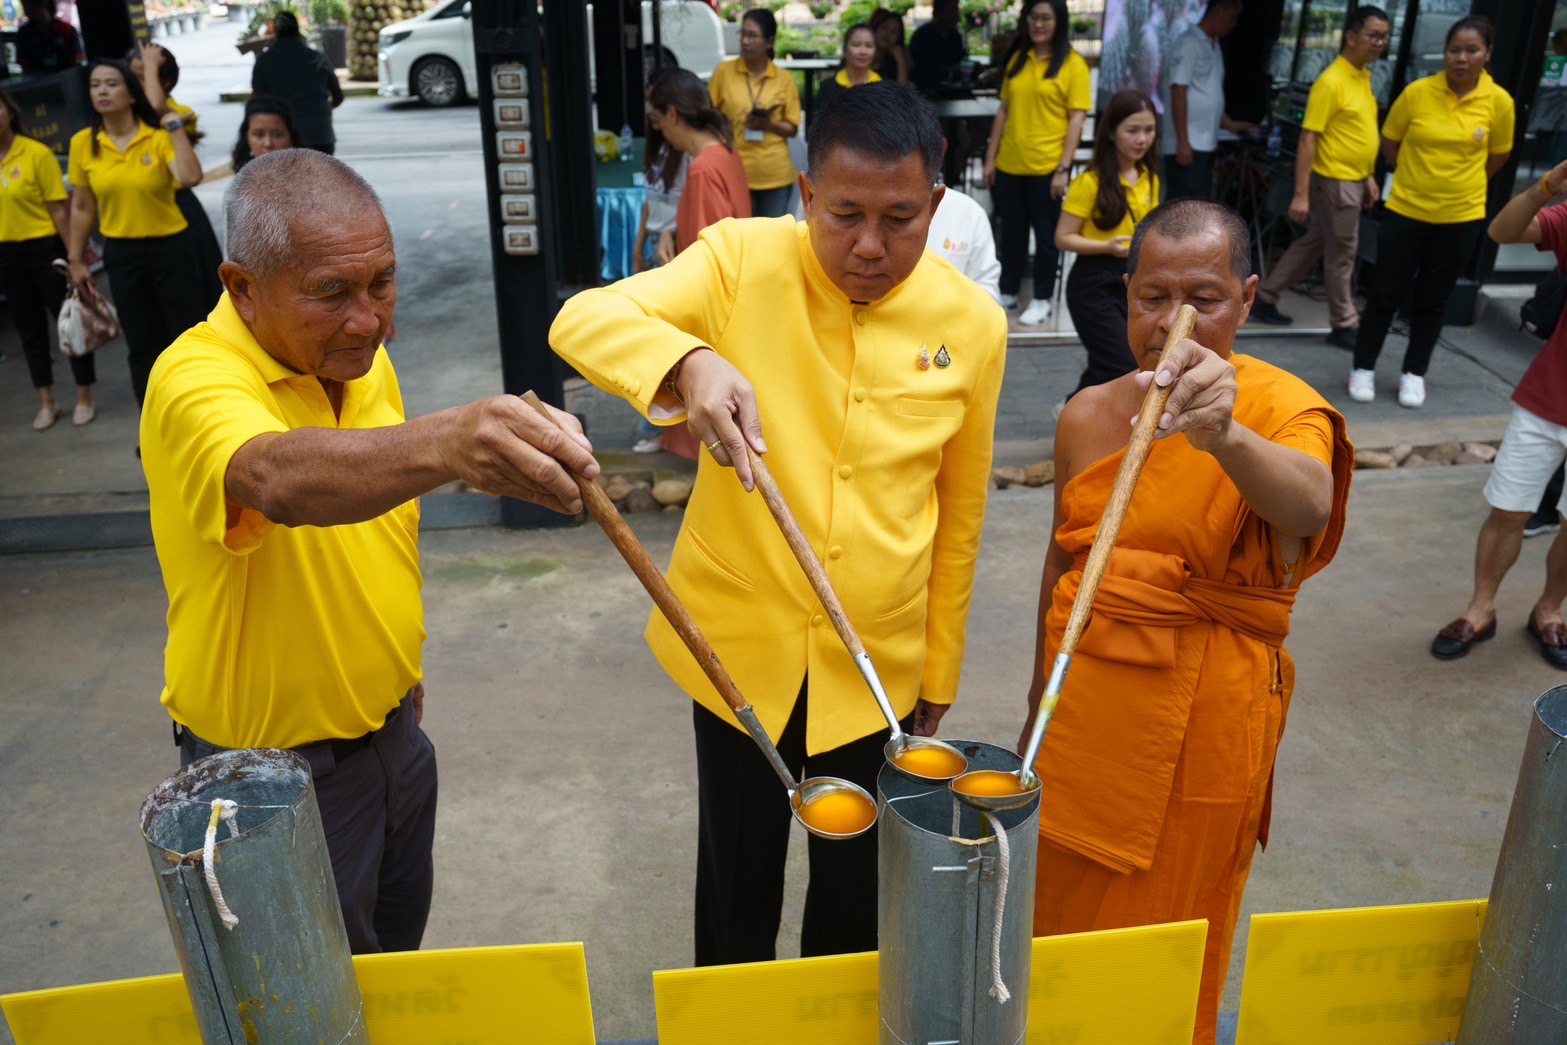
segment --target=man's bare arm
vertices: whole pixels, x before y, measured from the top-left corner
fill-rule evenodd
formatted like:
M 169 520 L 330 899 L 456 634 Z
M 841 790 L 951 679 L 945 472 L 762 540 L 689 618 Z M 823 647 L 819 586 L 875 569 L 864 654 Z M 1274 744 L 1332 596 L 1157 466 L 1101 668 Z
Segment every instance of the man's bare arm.
M 456 478 L 483 492 L 514 497 L 570 514 L 581 510 L 580 494 L 568 470 L 590 478 L 600 470 L 574 415 L 553 411 L 570 434 L 548 423 L 519 399 L 503 395 L 382 428 L 357 430 L 309 428 L 258 436 L 241 447 L 230 460 L 224 479 L 228 498 L 278 524 L 326 526 L 366 521 Z
M 1253 511 L 1285 537 L 1312 537 L 1324 531 L 1331 518 L 1334 485 L 1331 471 L 1320 462 L 1295 449 L 1268 440 L 1233 420 L 1236 383 L 1233 364 L 1190 339 L 1180 342 L 1157 372 L 1161 384 L 1173 385 L 1157 435 L 1164 437 L 1183 432 L 1194 447 L 1214 456 Z M 1138 385 L 1145 390 L 1154 373 L 1137 374 Z
M 1545 188 L 1540 181 L 1532 182 L 1501 209 L 1488 227 L 1489 237 L 1499 244 L 1521 243 L 1540 244 L 1542 237 L 1537 218 L 1538 212 L 1554 198 L 1567 189 L 1567 161 L 1550 170 L 1544 177 Z

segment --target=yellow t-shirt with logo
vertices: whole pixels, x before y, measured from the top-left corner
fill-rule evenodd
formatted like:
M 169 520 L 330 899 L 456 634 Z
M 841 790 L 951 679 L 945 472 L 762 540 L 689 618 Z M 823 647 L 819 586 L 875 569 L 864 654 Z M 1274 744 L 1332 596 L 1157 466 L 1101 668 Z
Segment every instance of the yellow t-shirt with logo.
M 1340 55 L 1319 76 L 1310 89 L 1301 129 L 1318 134 L 1311 170 L 1321 177 L 1338 180 L 1363 180 L 1373 173 L 1378 149 L 1377 110 L 1369 69 L 1358 69 Z
M 1486 163 L 1490 156 L 1509 154 L 1514 144 L 1515 112 L 1512 97 L 1483 70 L 1476 88 L 1460 100 L 1448 86 L 1445 71 L 1411 82 L 1392 105 L 1383 128 L 1383 136 L 1401 144 L 1387 207 L 1399 215 L 1433 224 L 1448 224 L 1484 219 L 1486 208 Z
M 99 155 L 92 155 L 92 128 L 85 128 L 72 136 L 69 148 L 68 177 L 72 185 L 90 188 L 97 200 L 100 227 L 105 237 L 131 239 L 171 236 L 183 231 L 189 226 L 174 199 L 175 190 L 179 187 L 169 166 L 175 159 L 174 144 L 168 132 L 138 123 L 138 131 L 122 154 L 105 131 L 98 131 Z
M 67 195 L 57 158 L 47 146 L 29 137 L 17 134 L 9 152 L 0 163 L 0 242 L 13 243 L 55 236 L 59 233 L 47 208 L 48 203 L 65 201 Z
M 290 370 L 260 347 L 225 294 L 206 321 L 183 333 L 159 358 L 152 371 L 141 417 L 140 439 L 156 549 L 169 599 L 163 704 L 172 717 L 204 740 L 225 747 L 290 747 L 325 739 L 357 737 L 378 728 L 422 673 L 423 618 L 417 541 L 419 505 L 414 499 L 366 522 L 331 526 L 282 526 L 229 500 L 226 491 L 227 466 L 239 448 L 257 436 L 302 428 L 369 429 L 400 424 L 405 420 L 398 382 L 384 347 L 379 350 L 367 376 L 345 383 L 340 415 L 335 413 L 319 380 Z
M 1127 211 L 1118 225 L 1110 230 L 1101 229 L 1093 220 L 1100 184 L 1099 174 L 1090 168 L 1077 176 L 1070 185 L 1063 203 L 1063 211 L 1084 219 L 1080 234 L 1093 241 L 1108 242 L 1118 237 L 1132 235 L 1138 222 L 1156 206 L 1159 200 L 1157 178 L 1152 172 L 1145 170 L 1134 185 L 1127 182 L 1123 175 L 1120 180 L 1128 204 Z
M 1090 71 L 1086 62 L 1075 50 L 1069 49 L 1055 77 L 1047 79 L 1048 59 L 1042 62 L 1031 48 L 1013 64 L 1022 61 L 1023 67 L 1017 74 L 1004 77 L 1000 90 L 1000 99 L 1006 106 L 1006 118 L 996 160 L 997 169 L 1012 175 L 1053 175 L 1061 165 L 1070 114 L 1074 111 L 1086 112 L 1091 108 Z
M 761 77 L 751 77 L 743 59 L 725 60 L 714 70 L 709 85 L 709 92 L 714 105 L 729 117 L 736 151 L 745 167 L 749 188 L 758 191 L 778 188 L 793 184 L 798 173 L 790 157 L 787 139 L 770 131 L 762 132 L 762 141 L 747 140 L 745 121 L 752 108 L 767 108 L 774 118 L 799 127 L 802 121 L 799 93 L 791 74 L 770 62 Z

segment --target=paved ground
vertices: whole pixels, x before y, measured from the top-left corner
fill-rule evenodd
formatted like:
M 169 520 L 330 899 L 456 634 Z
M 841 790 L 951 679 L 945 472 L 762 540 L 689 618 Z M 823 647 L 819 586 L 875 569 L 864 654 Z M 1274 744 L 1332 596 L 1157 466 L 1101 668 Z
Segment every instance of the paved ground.
M 694 799 L 688 703 L 658 671 L 639 638 L 649 601 L 594 526 L 538 533 L 476 528 L 426 532 L 421 542 L 427 580 L 429 729 L 444 763 L 437 889 L 429 946 L 585 940 L 599 1034 L 610 1040 L 654 1033 L 649 971 L 689 963 Z M 1301 677 L 1280 759 L 1273 847 L 1256 864 L 1245 913 L 1475 897 L 1487 893 L 1534 696 L 1566 679 L 1541 661 L 1521 629 L 1543 565 L 1545 542 L 1530 541 L 1501 598 L 1501 635 L 1465 661 L 1441 665 L 1425 652 L 1431 634 L 1464 605 L 1485 467 L 1358 474 L 1340 559 L 1301 595 L 1290 643 Z M 170 971 L 176 966 L 135 822 L 139 802 L 176 764 L 166 719 L 158 707 L 165 600 L 151 549 L 0 556 L 0 661 L 10 682 L 0 718 L 0 788 L 10 795 L 0 826 L 0 992 Z M 475 110 L 443 114 L 353 98 L 339 112 L 341 152 L 384 192 L 401 254 L 396 358 L 411 411 L 425 412 L 498 389 L 493 298 L 487 281 Z M 144 502 L 122 348 L 103 352 L 100 419 L 88 428 L 30 432 L 31 400 L 13 331 L 0 329 L 0 480 L 0 532 L 23 516 L 133 509 Z M 1050 490 L 996 492 L 987 519 L 961 699 L 944 724 L 947 735 L 1008 742 L 1022 721 Z M 1309 338 L 1249 338 L 1244 347 L 1302 374 L 1345 411 L 1361 446 L 1501 436 L 1509 391 L 1538 344 L 1511 333 L 1498 305 L 1490 323 L 1450 333 L 1432 369 L 1427 410 L 1347 404 L 1341 387 L 1349 356 Z M 1051 404 L 1075 381 L 1081 350 L 1071 345 L 1014 347 L 998 423 L 998 459 L 1025 464 L 1048 454 Z M 179 92 L 222 143 L 239 112 L 206 99 L 238 78 L 220 28 L 173 40 L 189 79 Z M 627 409 L 585 391 L 574 397 L 604 451 L 630 445 Z M 634 525 L 657 561 L 667 558 L 679 517 L 643 516 Z M 794 953 L 803 888 L 796 858 L 781 952 Z M 1244 921 L 1225 1005 L 1234 1009 L 1244 951 Z M 1392 338 L 1382 370 L 1390 384 L 1403 342 Z M 215 213 L 221 184 L 199 190 Z

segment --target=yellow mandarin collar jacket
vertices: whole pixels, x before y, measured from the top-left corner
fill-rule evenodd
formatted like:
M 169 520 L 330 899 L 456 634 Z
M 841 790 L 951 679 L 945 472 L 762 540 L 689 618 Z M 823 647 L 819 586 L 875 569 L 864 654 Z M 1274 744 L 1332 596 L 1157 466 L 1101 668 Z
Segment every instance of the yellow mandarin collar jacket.
M 694 347 L 710 346 L 735 365 L 755 387 L 768 464 L 825 567 L 901 716 L 911 711 L 917 698 L 949 704 L 956 696 L 991 461 L 993 429 L 1006 352 L 1006 316 L 982 289 L 928 251 L 909 278 L 877 303 L 854 304 L 827 278 L 811 246 L 807 225 L 787 218 L 720 221 L 669 265 L 568 300 L 550 331 L 553 348 L 585 377 L 647 411 L 667 370 Z M 772 738 L 782 733 L 803 678 L 809 677 L 807 748 L 813 755 L 877 731 L 885 722 L 758 494 L 747 494 L 733 473 L 702 452 L 696 484 L 666 573 Z M 662 667 L 693 698 L 731 722 L 734 717 L 656 608 L 646 634 Z

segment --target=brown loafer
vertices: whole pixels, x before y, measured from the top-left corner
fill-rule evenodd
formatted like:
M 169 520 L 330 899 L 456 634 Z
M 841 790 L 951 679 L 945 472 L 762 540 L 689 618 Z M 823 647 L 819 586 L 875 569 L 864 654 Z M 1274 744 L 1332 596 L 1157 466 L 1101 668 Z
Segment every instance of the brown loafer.
M 1431 652 L 1434 657 L 1444 660 L 1453 660 L 1466 656 L 1473 644 L 1491 639 L 1495 636 L 1497 628 L 1495 617 L 1486 628 L 1477 631 L 1467 619 L 1460 617 L 1441 629 L 1431 643 Z
M 1538 640 L 1542 657 L 1546 662 L 1559 669 L 1567 670 L 1567 626 L 1557 620 L 1540 626 L 1536 624 L 1531 614 L 1527 627 L 1529 634 Z

